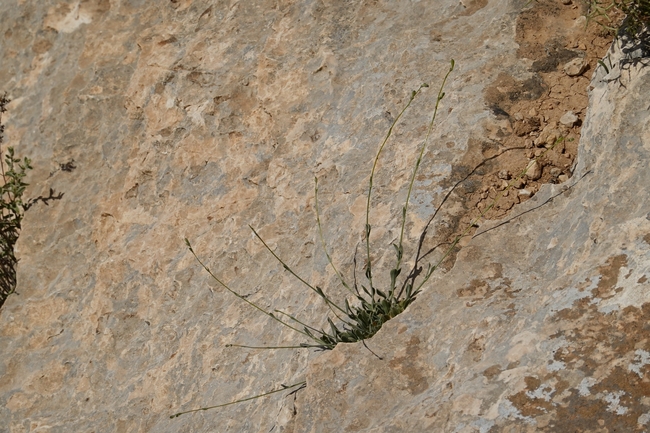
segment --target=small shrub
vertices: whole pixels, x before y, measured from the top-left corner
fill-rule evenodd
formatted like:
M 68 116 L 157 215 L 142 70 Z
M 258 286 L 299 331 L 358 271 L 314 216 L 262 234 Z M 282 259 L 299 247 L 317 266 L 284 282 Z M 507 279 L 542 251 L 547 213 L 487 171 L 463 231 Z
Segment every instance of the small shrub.
M 28 203 L 23 202 L 22 196 L 27 185 L 23 180 L 28 170 L 32 169 L 30 160 L 26 156 L 23 160 L 15 157 L 13 147 L 8 147 L 3 161 L 0 157 L 0 171 L 3 183 L 0 187 L 0 273 L 0 307 L 7 297 L 15 291 L 16 283 L 16 268 L 17 260 L 14 253 L 14 247 L 20 232 L 22 219 Z M 4 126 L 1 122 L 1 116 L 6 110 L 6 105 L 10 102 L 5 95 L 0 98 L 0 146 L 3 141 Z

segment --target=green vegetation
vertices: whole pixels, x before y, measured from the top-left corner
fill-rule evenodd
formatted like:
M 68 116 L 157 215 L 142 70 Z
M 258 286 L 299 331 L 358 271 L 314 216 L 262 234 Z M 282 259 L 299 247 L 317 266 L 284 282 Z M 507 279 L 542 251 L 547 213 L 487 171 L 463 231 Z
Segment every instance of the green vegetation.
M 340 343 L 363 342 L 381 329 L 382 325 L 402 312 L 414 301 L 433 272 L 456 248 L 458 244 L 496 204 L 527 172 L 529 165 L 510 181 L 507 187 L 498 194 L 494 199 L 453 241 L 439 244 L 428 250 L 424 250 L 423 246 L 429 228 L 440 210 L 457 186 L 473 175 L 482 163 L 455 184 L 447 193 L 428 221 L 420 235 L 412 267 L 401 281 L 404 255 L 404 233 L 409 204 L 415 179 L 431 135 L 440 102 L 445 97 L 444 86 L 454 67 L 453 59 L 451 65 L 441 84 L 427 133 L 420 147 L 408 185 L 407 197 L 401 213 L 401 224 L 399 240 L 393 245 L 396 255 L 395 264 L 389 272 L 390 284 L 386 289 L 374 285 L 373 278 L 370 212 L 374 178 L 378 160 L 392 133 L 393 129 L 414 100 L 428 84 L 424 84 L 411 93 L 409 101 L 392 123 L 378 150 L 371 170 L 366 201 L 366 220 L 364 233 L 365 249 L 364 284 L 359 284 L 355 274 L 351 284 L 347 281 L 334 263 L 328 251 L 321 224 L 318 196 L 318 180 L 315 178 L 315 209 L 320 240 L 328 262 L 348 296 L 340 302 L 333 299 L 320 287 L 312 285 L 300 276 L 275 253 L 253 227 L 249 227 L 262 244 L 287 271 L 309 289 L 316 293 L 329 309 L 331 316 L 326 318 L 330 329 L 318 329 L 285 312 L 278 310 L 268 311 L 233 289 L 210 270 L 196 254 L 189 240 L 185 239 L 186 245 L 199 263 L 217 283 L 239 299 L 280 324 L 302 335 L 308 341 L 291 346 L 269 347 L 250 346 L 231 344 L 226 346 L 258 349 L 311 348 L 330 350 Z M 177 417 L 183 414 L 222 407 L 266 396 L 289 389 L 298 390 L 307 385 L 305 380 L 291 385 L 284 385 L 272 391 L 232 402 L 176 413 L 169 418 Z M 435 261 L 424 266 L 422 262 L 442 245 L 447 246 L 443 254 Z M 534 160 L 542 158 L 560 142 L 561 138 Z M 353 263 L 355 271 L 357 266 L 355 253 Z
M 650 27 L 650 0 L 584 0 L 587 2 L 588 12 L 587 17 L 589 21 L 595 22 L 607 29 L 618 33 L 623 32 L 630 36 L 634 37 L 644 28 Z M 620 23 L 620 16 L 624 14 L 627 17 Z
M 352 284 L 346 280 L 333 262 L 328 252 L 321 225 L 318 201 L 318 179 L 315 180 L 316 217 L 321 242 L 329 263 L 336 274 L 342 286 L 347 290 L 350 299 L 339 301 L 333 300 L 322 288 L 312 285 L 296 273 L 267 244 L 252 226 L 251 230 L 265 247 L 286 270 L 310 290 L 316 293 L 328 307 L 332 316 L 327 318 L 329 329 L 318 329 L 283 311 L 268 311 L 238 293 L 210 271 L 208 267 L 198 258 L 187 239 L 187 246 L 205 270 L 224 288 L 268 317 L 304 336 L 308 341 L 295 346 L 289 346 L 280 348 L 316 348 L 324 350 L 330 350 L 340 343 L 351 343 L 365 340 L 373 336 L 385 322 L 403 312 L 406 307 L 415 300 L 422 287 L 442 260 L 436 265 L 429 264 L 425 272 L 422 272 L 420 250 L 409 273 L 403 281 L 399 282 L 398 278 L 402 272 L 404 230 L 412 188 L 425 150 L 429 140 L 440 102 L 444 96 L 443 88 L 454 67 L 453 61 L 441 84 L 427 134 L 420 147 L 420 151 L 410 179 L 406 201 L 402 209 L 401 230 L 398 243 L 393 245 L 396 253 L 395 266 L 390 271 L 390 286 L 383 290 L 373 284 L 373 274 L 370 236 L 371 236 L 370 212 L 373 183 L 378 161 L 385 146 L 392 134 L 393 129 L 414 100 L 428 85 L 423 83 L 417 90 L 412 91 L 409 101 L 392 123 L 376 154 L 370 175 L 366 202 L 365 245 L 366 254 L 365 267 L 366 284 L 358 284 L 356 274 Z M 238 347 L 261 348 L 232 344 Z M 419 242 L 421 247 L 424 237 L 424 233 Z M 281 347 L 262 347 L 276 349 Z
M 27 184 L 23 181 L 28 170 L 32 169 L 29 158 L 20 159 L 15 157 L 13 147 L 8 147 L 3 161 L 0 157 L 0 171 L 3 183 L 0 187 L 0 207 L 1 211 L 0 218 L 0 307 L 7 297 L 15 291 L 16 283 L 16 268 L 17 260 L 14 253 L 14 247 L 20 232 L 22 219 L 28 203 L 23 202 L 22 197 Z M 1 116 L 6 110 L 6 105 L 10 102 L 5 95 L 0 98 L 0 145 L 3 140 L 4 126 L 1 122 Z

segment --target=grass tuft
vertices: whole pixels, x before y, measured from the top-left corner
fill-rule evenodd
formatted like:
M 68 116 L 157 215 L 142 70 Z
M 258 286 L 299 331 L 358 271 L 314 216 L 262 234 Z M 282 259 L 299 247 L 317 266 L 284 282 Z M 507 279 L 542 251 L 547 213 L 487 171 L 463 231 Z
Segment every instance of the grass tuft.
M 373 280 L 370 237 L 372 230 L 370 219 L 373 182 L 380 156 L 392 134 L 394 128 L 415 99 L 429 84 L 421 84 L 417 90 L 412 91 L 408 102 L 393 121 L 376 153 L 370 175 L 366 200 L 365 239 L 366 260 L 364 265 L 366 284 L 358 284 L 356 275 L 352 283 L 348 283 L 334 263 L 329 253 L 323 234 L 318 196 L 318 179 L 315 177 L 315 188 L 316 218 L 320 240 L 328 261 L 342 285 L 348 292 L 349 298 L 338 302 L 332 299 L 323 289 L 308 282 L 294 271 L 284 260 L 275 253 L 253 227 L 249 226 L 257 238 L 282 267 L 307 288 L 317 294 L 329 309 L 332 317 L 327 317 L 327 327 L 319 329 L 304 322 L 292 315 L 278 310 L 270 311 L 251 301 L 231 288 L 213 273 L 196 255 L 189 241 L 185 239 L 187 246 L 198 262 L 218 284 L 263 314 L 307 338 L 308 342 L 290 346 L 259 347 L 230 344 L 231 347 L 261 348 L 275 349 L 282 348 L 317 348 L 323 350 L 330 350 L 340 343 L 351 343 L 365 340 L 373 336 L 386 322 L 399 314 L 416 299 L 424 283 L 428 280 L 436 266 L 429 266 L 423 275 L 417 258 L 405 281 L 400 284 L 398 278 L 402 272 L 404 231 L 410 198 L 415 180 L 436 119 L 440 102 L 445 97 L 444 86 L 455 65 L 453 59 L 438 91 L 434 112 L 430 121 L 426 136 L 423 141 L 409 181 L 406 202 L 402 208 L 400 236 L 398 242 L 393 245 L 396 255 L 395 265 L 390 271 L 390 286 L 383 289 L 375 285 Z
M 373 181 L 379 158 L 397 123 L 414 100 L 428 85 L 424 84 L 412 92 L 407 103 L 392 123 L 375 156 L 370 175 L 366 200 L 365 237 L 365 263 L 364 268 L 365 284 L 359 284 L 356 277 L 357 262 L 355 253 L 353 260 L 354 274 L 352 282 L 347 281 L 334 263 L 328 250 L 322 229 L 318 196 L 318 179 L 315 177 L 315 211 L 320 241 L 328 261 L 342 286 L 348 291 L 348 297 L 336 303 L 322 288 L 312 285 L 299 275 L 276 254 L 253 227 L 249 226 L 257 238 L 283 268 L 310 290 L 317 294 L 332 314 L 326 318 L 328 327 L 318 329 L 289 314 L 278 310 L 270 311 L 251 301 L 231 288 L 211 271 L 195 253 L 189 240 L 185 239 L 190 252 L 215 281 L 238 298 L 280 324 L 306 337 L 307 342 L 289 346 L 257 346 L 230 344 L 225 346 L 256 349 L 289 349 L 312 348 L 323 350 L 331 350 L 341 343 L 364 342 L 377 333 L 386 322 L 403 312 L 416 298 L 433 273 L 456 248 L 458 244 L 498 202 L 502 196 L 524 177 L 530 165 L 526 166 L 463 231 L 450 242 L 444 242 L 429 249 L 424 250 L 424 242 L 430 227 L 440 210 L 457 187 L 471 176 L 485 161 L 460 180 L 448 191 L 420 234 L 412 267 L 402 277 L 404 254 L 404 233 L 409 204 L 416 176 L 429 141 L 437 115 L 440 102 L 445 97 L 444 88 L 448 78 L 453 71 L 455 64 L 453 59 L 438 91 L 435 107 L 424 139 L 420 147 L 409 182 L 406 200 L 401 210 L 401 223 L 399 240 L 393 244 L 395 252 L 395 264 L 389 272 L 390 284 L 385 288 L 375 286 L 373 279 L 370 213 L 372 201 Z M 222 407 L 259 398 L 291 388 L 302 389 L 307 383 L 303 381 L 291 386 L 228 403 L 177 413 L 172 418 L 187 413 Z M 447 246 L 440 258 L 424 265 L 424 261 L 441 246 Z M 533 161 L 541 159 L 564 139 L 560 138 Z

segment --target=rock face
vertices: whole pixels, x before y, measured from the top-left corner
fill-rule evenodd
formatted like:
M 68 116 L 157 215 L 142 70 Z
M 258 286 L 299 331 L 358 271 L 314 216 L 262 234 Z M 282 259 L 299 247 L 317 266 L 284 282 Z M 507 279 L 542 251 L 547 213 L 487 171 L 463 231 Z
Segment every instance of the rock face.
M 550 92 L 556 100 L 528 113 L 514 133 L 508 109 L 522 101 L 536 101 L 549 91 L 540 74 L 558 72 L 576 54 L 553 44 L 553 57 L 521 59 L 516 40 L 522 7 L 503 2 L 441 0 L 436 2 L 128 1 L 47 2 L 30 0 L 0 4 L 1 45 L 0 86 L 13 100 L 6 115 L 6 141 L 34 161 L 28 196 L 46 195 L 51 187 L 63 197 L 27 211 L 18 245 L 18 295 L 10 296 L 0 312 L 0 432 L 103 432 L 550 431 L 632 431 L 650 428 L 648 285 L 650 234 L 645 166 L 650 140 L 645 112 L 650 78 L 639 62 L 618 62 L 619 51 L 611 54 L 610 72 L 598 67 L 593 57 L 584 56 L 595 75 L 588 114 L 568 104 L 554 86 Z M 425 81 L 431 84 L 400 121 L 379 164 L 372 215 L 375 269 L 388 268 L 408 180 L 435 103 L 435 91 L 453 56 L 458 65 L 448 84 L 434 135 L 416 182 L 407 227 L 407 254 L 412 254 L 421 229 L 459 175 L 513 136 L 533 142 L 535 132 L 572 109 L 584 123 L 575 175 L 564 184 L 543 187 L 531 200 L 512 209 L 511 222 L 482 225 L 447 274 L 437 274 L 406 312 L 386 324 L 367 344 L 348 344 L 324 353 L 301 350 L 265 351 L 224 347 L 230 343 L 250 345 L 294 345 L 305 341 L 226 292 L 201 269 L 185 247 L 185 237 L 215 273 L 237 291 L 266 308 L 284 310 L 324 327 L 327 308 L 279 265 L 249 231 L 249 223 L 294 270 L 335 297 L 343 296 L 319 243 L 314 214 L 314 176 L 318 176 L 321 217 L 331 256 L 346 276 L 353 273 L 352 257 L 362 235 L 368 174 L 378 145 L 413 90 Z M 299 382 L 307 379 L 305 389 L 169 420 L 175 412 L 224 403 Z M 456 227 L 471 207 L 459 196 L 448 203 L 439 227 Z M 565 177 L 575 152 L 568 144 L 555 159 L 546 161 Z M 479 181 L 464 187 L 468 194 L 482 194 Z M 542 180 L 553 171 L 545 165 Z
M 647 105 L 645 96 L 650 89 L 650 71 L 639 64 L 621 59 L 619 49 L 610 53 L 620 79 L 609 80 L 603 67 L 596 71 L 586 123 L 582 132 L 581 151 L 574 178 L 563 185 L 545 186 L 535 198 L 516 209 L 514 219 L 482 228 L 461 252 L 453 270 L 440 278 L 405 313 L 387 324 L 368 344 L 383 360 L 376 359 L 362 345 L 343 345 L 311 362 L 307 376 L 309 387 L 298 397 L 298 432 L 371 431 L 520 432 L 531 431 L 647 431 L 650 426 L 650 292 L 647 278 L 650 271 L 650 214 L 648 205 L 646 161 L 650 151 L 650 127 L 639 115 Z M 628 70 L 620 75 L 619 65 Z M 361 412 L 350 408 L 367 408 Z

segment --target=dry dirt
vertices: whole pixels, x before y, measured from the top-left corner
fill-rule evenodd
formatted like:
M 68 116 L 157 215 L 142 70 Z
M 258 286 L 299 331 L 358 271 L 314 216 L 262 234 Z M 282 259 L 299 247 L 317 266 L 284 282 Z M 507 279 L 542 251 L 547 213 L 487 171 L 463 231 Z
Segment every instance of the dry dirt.
M 588 90 L 591 75 L 611 45 L 614 35 L 602 26 L 592 22 L 587 23 L 585 6 L 582 2 L 566 0 L 569 4 L 558 1 L 535 1 L 533 7 L 521 13 L 517 20 L 516 41 L 520 47 L 518 53 L 522 60 L 530 63 L 531 78 L 521 81 L 507 74 L 502 74 L 485 89 L 484 97 L 494 120 L 486 125 L 484 138 L 467 146 L 471 149 L 462 162 L 458 177 L 466 176 L 471 168 L 478 167 L 474 173 L 479 177 L 478 181 L 459 184 L 456 191 L 462 198 L 466 212 L 453 227 L 457 227 L 449 239 L 453 239 L 482 214 L 485 219 L 498 219 L 506 217 L 513 206 L 534 196 L 543 183 L 565 183 L 571 178 L 580 137 L 580 132 L 588 103 Z M 573 113 L 574 118 L 567 122 L 567 113 Z M 447 267 L 454 261 L 450 256 Z

